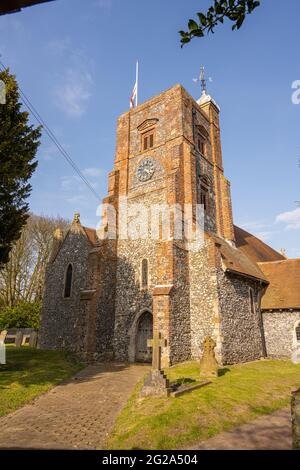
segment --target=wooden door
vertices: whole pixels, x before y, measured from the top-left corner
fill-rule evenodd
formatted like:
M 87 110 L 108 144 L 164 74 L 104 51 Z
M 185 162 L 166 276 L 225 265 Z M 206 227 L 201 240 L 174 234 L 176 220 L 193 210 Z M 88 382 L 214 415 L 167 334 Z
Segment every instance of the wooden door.
M 153 333 L 153 325 L 152 314 L 149 312 L 145 312 L 141 317 L 138 326 L 136 340 L 136 361 L 141 362 L 152 362 L 152 350 L 147 345 L 148 339 L 152 339 Z

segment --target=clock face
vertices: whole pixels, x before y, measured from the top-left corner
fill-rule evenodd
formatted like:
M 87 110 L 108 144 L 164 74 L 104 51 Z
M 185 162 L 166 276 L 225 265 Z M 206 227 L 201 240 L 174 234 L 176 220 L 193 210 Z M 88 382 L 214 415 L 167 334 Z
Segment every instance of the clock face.
M 143 182 L 147 181 L 151 179 L 155 171 L 155 166 L 153 160 L 149 158 L 147 158 L 141 162 L 137 169 L 137 176 L 139 180 Z

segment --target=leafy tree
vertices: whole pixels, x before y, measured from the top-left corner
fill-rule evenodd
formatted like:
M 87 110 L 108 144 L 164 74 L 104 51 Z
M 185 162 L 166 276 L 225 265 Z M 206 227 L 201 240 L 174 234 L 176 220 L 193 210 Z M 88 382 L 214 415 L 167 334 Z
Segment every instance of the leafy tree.
M 24 302 L 20 302 L 17 306 L 13 307 L 5 307 L 0 310 L 0 330 L 11 328 L 30 328 L 39 329 L 39 322 L 41 307 L 41 302 L 32 303 Z
M 39 144 L 41 133 L 41 127 L 35 128 L 27 122 L 29 117 L 28 113 L 21 110 L 18 87 L 15 77 L 7 69 L 0 72 L 0 79 L 4 82 L 6 90 L 6 102 L 0 105 L 0 269 L 9 259 L 9 254 L 14 242 L 19 239 L 22 229 L 28 217 L 28 212 L 29 206 L 26 201 L 31 191 L 31 186 L 29 181 L 37 165 L 35 157 Z
M 260 6 L 260 1 L 256 0 L 214 0 L 214 4 L 210 7 L 206 13 L 202 12 L 197 12 L 198 20 L 190 19 L 188 23 L 188 31 L 180 31 L 181 39 L 181 47 L 190 42 L 195 37 L 202 37 L 207 33 L 214 33 L 214 29 L 218 24 L 223 23 L 226 18 L 233 22 L 232 30 L 239 29 L 242 25 L 247 14 L 251 14 L 253 10 Z
M 9 256 L 9 261 L 5 264 L 0 272 L 0 305 L 7 306 L 14 306 L 21 302 L 36 302 L 42 300 L 46 267 L 50 257 L 53 241 L 53 233 L 55 229 L 59 228 L 65 231 L 69 225 L 68 221 L 59 217 L 54 218 L 52 217 L 39 216 L 31 214 L 22 230 L 20 238 L 14 244 Z

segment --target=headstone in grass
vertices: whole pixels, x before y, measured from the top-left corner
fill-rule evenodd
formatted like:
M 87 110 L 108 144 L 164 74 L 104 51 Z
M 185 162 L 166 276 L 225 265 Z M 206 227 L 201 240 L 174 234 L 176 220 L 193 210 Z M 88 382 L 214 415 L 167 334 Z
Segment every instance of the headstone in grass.
M 16 347 L 21 347 L 23 339 L 23 335 L 22 331 L 17 331 L 16 335 L 15 344 Z
M 7 330 L 4 330 L 0 332 L 0 344 L 4 344 L 7 333 Z
M 37 343 L 38 335 L 37 331 L 33 331 L 30 335 L 29 344 L 30 347 L 35 348 L 37 347 Z
M 300 450 L 300 388 L 292 390 L 291 403 L 291 408 L 292 426 L 293 448 L 293 449 L 298 450 Z
M 140 395 L 143 397 L 148 396 L 168 396 L 170 392 L 169 386 L 169 382 L 162 369 L 161 368 L 161 349 L 167 345 L 167 341 L 161 337 L 161 333 L 155 331 L 152 340 L 148 340 L 148 347 L 152 347 L 152 367 L 144 382 Z
M 200 376 L 205 377 L 218 377 L 218 370 L 219 366 L 215 356 L 215 350 L 216 343 L 211 337 L 207 336 L 203 343 L 203 352 L 202 357 L 200 361 Z
M 300 364 L 300 349 L 299 347 L 295 349 L 292 352 L 291 357 L 291 361 L 295 364 Z

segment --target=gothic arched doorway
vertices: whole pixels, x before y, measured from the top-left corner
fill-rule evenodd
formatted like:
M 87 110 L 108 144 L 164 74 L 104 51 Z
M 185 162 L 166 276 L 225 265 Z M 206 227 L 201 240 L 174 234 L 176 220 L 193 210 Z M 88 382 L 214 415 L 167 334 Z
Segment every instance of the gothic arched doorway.
M 152 362 L 152 350 L 148 347 L 147 342 L 150 339 L 152 339 L 153 333 L 153 320 L 152 315 L 149 311 L 145 311 L 140 317 L 138 323 L 136 333 L 136 346 L 135 350 L 136 352 L 135 356 L 135 360 L 139 362 Z

